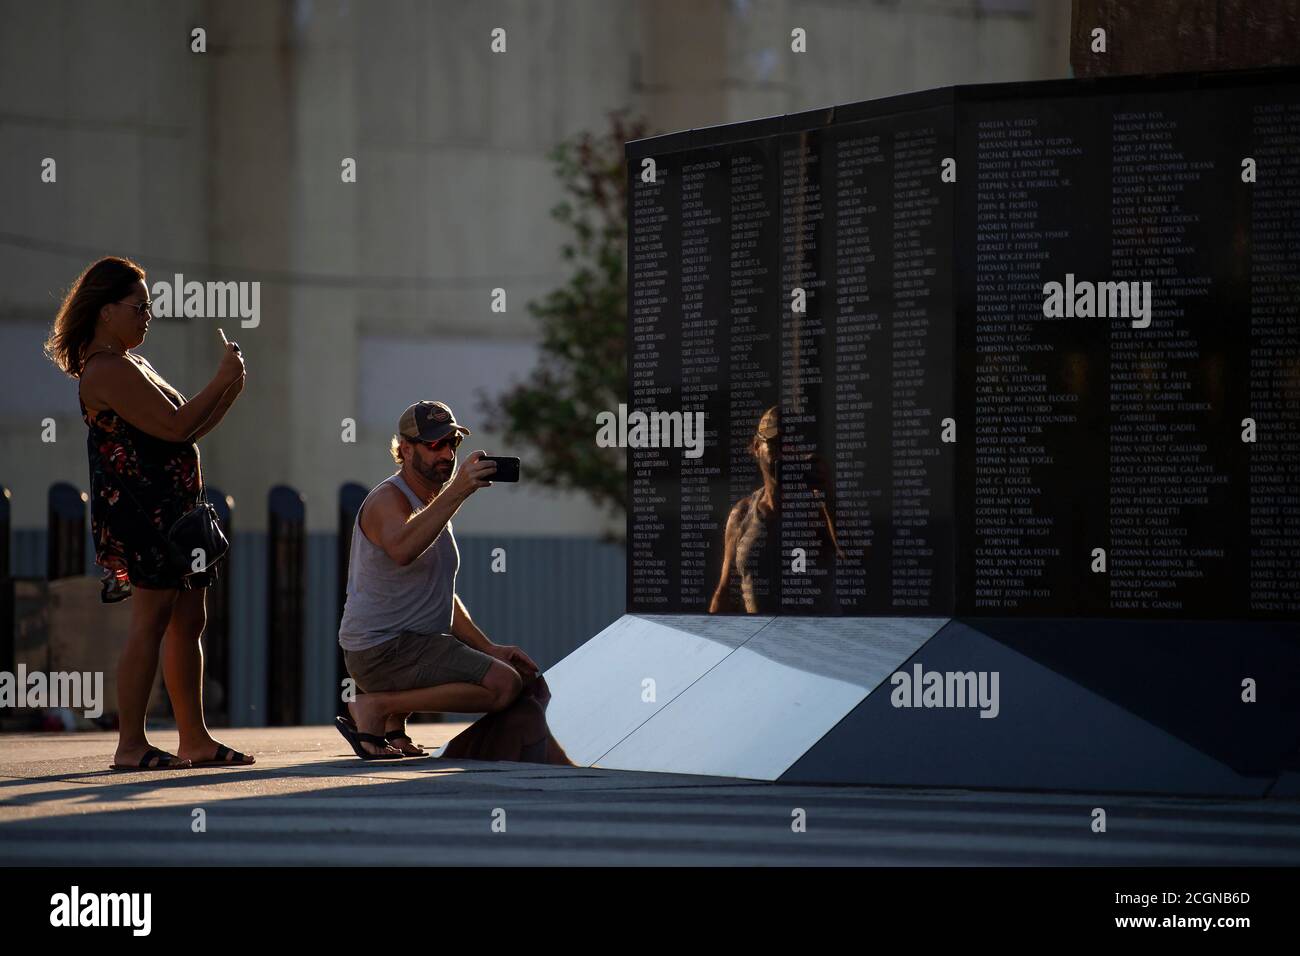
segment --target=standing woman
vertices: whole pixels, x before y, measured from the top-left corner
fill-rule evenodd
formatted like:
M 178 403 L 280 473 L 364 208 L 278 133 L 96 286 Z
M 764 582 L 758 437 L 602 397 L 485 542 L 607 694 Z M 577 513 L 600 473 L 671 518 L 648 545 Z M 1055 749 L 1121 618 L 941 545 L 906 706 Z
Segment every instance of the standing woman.
M 213 379 L 189 402 L 157 373 L 146 359 L 131 353 L 145 338 L 151 316 L 145 272 L 131 260 L 109 256 L 94 263 L 80 276 L 65 297 L 45 346 L 47 357 L 78 382 L 81 410 L 88 428 L 92 527 L 98 564 L 111 571 L 133 597 L 128 639 L 118 664 L 119 739 L 113 769 L 156 770 L 251 764 L 254 760 L 215 741 L 205 724 L 202 703 L 203 659 L 200 638 L 206 624 L 205 589 L 216 579 L 216 564 L 197 574 L 170 557 L 166 535 L 176 520 L 199 504 L 203 487 L 196 441 L 217 426 L 244 387 L 245 370 L 238 346 L 229 342 Z M 145 729 L 146 711 L 162 646 L 164 679 L 179 729 L 178 755 L 170 755 L 150 746 Z

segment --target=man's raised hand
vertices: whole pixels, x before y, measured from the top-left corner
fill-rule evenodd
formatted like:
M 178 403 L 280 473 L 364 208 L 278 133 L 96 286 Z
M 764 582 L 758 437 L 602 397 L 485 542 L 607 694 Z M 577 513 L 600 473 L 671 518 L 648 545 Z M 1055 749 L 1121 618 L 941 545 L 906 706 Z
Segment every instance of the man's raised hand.
M 490 476 L 496 471 L 496 462 L 482 460 L 487 454 L 481 450 L 476 450 L 469 455 L 457 470 L 449 488 L 453 494 L 463 499 L 479 489 L 491 486 Z

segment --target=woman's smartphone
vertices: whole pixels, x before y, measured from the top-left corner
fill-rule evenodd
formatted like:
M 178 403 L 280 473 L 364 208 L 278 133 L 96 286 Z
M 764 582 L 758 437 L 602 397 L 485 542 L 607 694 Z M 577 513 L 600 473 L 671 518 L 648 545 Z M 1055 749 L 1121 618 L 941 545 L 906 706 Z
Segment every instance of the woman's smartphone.
M 516 457 L 490 456 L 485 455 L 481 460 L 496 462 L 497 468 L 496 472 L 486 477 L 488 481 L 518 482 L 520 474 L 520 459 Z

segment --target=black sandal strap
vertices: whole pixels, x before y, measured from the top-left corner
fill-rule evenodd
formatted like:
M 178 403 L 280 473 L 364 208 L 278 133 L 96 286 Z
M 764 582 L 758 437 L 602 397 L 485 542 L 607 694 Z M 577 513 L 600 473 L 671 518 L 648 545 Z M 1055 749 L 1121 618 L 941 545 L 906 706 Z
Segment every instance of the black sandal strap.
M 381 747 L 386 746 L 387 742 L 384 737 L 372 734 L 358 732 L 355 736 L 360 741 L 373 744 Z
M 235 752 L 223 744 L 219 744 L 215 754 L 212 760 L 219 762 L 229 762 L 227 758 Z
M 139 762 L 138 766 L 143 769 L 152 769 L 156 766 L 163 767 L 167 766 L 170 762 L 170 757 L 163 752 L 155 748 L 149 748 L 144 754 Z M 155 759 L 159 761 L 156 765 L 151 762 Z
M 389 742 L 393 742 L 399 740 L 404 740 L 413 742 L 410 737 L 406 732 L 397 730 L 387 732 L 383 735 L 385 740 Z

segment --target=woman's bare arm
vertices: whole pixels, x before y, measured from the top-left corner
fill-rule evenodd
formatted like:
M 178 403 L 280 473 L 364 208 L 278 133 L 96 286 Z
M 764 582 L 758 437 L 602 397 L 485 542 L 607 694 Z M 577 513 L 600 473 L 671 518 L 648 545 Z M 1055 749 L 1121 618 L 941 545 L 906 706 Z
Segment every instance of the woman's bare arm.
M 724 555 L 719 582 L 712 597 L 708 611 L 710 614 L 730 611 L 730 603 L 729 585 L 738 543 L 741 522 L 745 504 L 743 500 L 731 508 L 724 532 Z
M 140 367 L 123 356 L 104 354 L 86 366 L 81 375 L 81 391 L 83 402 L 93 410 L 110 408 L 129 423 L 148 434 L 165 441 L 180 442 L 188 440 L 213 413 L 227 388 L 235 381 L 237 370 L 224 360 L 216 375 L 195 398 L 176 408 Z
M 197 441 L 216 427 L 223 419 L 245 386 L 243 377 L 228 386 L 213 412 L 209 417 L 192 436 L 192 441 Z

